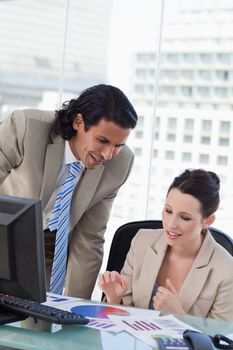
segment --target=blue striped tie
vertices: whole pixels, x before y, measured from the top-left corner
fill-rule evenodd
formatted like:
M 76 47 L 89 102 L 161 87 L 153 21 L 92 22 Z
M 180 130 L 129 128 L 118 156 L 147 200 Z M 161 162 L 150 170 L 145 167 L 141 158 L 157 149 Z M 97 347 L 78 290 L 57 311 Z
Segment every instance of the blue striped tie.
M 75 162 L 70 164 L 69 165 L 69 171 L 67 176 L 64 182 L 60 187 L 58 191 L 54 207 L 50 218 L 48 222 L 48 227 L 51 232 L 56 231 L 56 237 L 54 255 L 51 275 L 50 286 L 50 291 L 56 294 L 62 294 L 63 289 L 65 280 L 66 266 L 67 262 L 67 258 L 68 236 L 69 230 L 70 208 L 72 195 L 77 181 L 77 175 L 82 169 L 81 163 Z

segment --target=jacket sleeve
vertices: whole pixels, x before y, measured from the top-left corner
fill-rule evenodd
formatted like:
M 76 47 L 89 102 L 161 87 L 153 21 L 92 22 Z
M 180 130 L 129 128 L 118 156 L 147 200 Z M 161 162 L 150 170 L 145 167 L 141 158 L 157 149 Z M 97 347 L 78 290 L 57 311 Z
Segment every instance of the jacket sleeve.
M 21 162 L 23 158 L 24 149 L 23 148 L 23 143 L 26 127 L 26 119 L 24 111 L 16 111 L 11 114 L 9 118 L 0 123 L 0 185 L 10 173 L 12 168 L 17 167 Z
M 131 171 L 133 163 L 133 155 L 128 165 L 128 168 L 124 181 L 113 188 L 111 192 L 86 211 L 72 232 L 72 237 L 69 246 L 69 255 L 65 287 L 65 294 L 71 296 L 86 298 L 90 298 L 102 263 L 103 253 L 104 235 L 109 218 L 113 202 L 121 185 L 126 181 Z
M 230 273 L 227 279 L 226 276 L 222 281 L 220 286 L 218 288 L 217 292 L 216 297 L 208 314 L 207 317 L 222 320 L 229 321 L 233 322 L 233 304 L 232 300 L 233 290 L 233 262 L 229 268 Z
M 66 278 L 65 287 L 65 294 L 70 296 L 86 298 L 90 298 L 101 266 L 103 255 L 104 234 L 106 229 L 106 225 L 109 218 L 111 208 L 116 194 L 113 195 L 106 198 L 84 213 L 83 217 L 75 227 L 72 233 L 72 238 L 69 247 L 69 254 Z

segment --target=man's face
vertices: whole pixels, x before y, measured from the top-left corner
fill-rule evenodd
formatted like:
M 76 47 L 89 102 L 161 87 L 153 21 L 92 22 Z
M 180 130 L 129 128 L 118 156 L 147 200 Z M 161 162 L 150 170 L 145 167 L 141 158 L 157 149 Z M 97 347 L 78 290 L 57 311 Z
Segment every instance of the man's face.
M 69 144 L 72 151 L 75 156 L 78 160 L 81 160 L 85 167 L 89 169 L 92 169 L 103 163 L 104 161 L 109 160 L 118 155 L 122 147 L 125 143 L 130 133 L 131 129 L 129 128 L 123 128 L 110 121 L 108 121 L 105 119 L 101 119 L 97 125 L 91 126 L 86 132 L 85 129 L 83 119 L 81 114 L 78 114 L 73 123 L 73 128 L 77 130 L 77 134 L 69 140 Z

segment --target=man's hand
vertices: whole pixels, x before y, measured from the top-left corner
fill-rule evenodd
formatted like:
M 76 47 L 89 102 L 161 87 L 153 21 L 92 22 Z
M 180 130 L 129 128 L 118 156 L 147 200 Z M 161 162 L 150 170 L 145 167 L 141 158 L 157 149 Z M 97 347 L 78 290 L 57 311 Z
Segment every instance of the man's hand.
M 156 294 L 153 299 L 153 305 L 155 310 L 163 311 L 169 313 L 185 314 L 185 312 L 182 306 L 178 296 L 178 293 L 175 288 L 172 284 L 169 278 L 166 281 L 166 287 L 162 287 L 162 286 L 158 287 L 158 290 Z
M 107 302 L 110 303 L 115 304 L 119 304 L 121 301 L 122 296 L 127 289 L 127 285 L 125 279 L 118 272 L 114 271 L 107 271 L 105 272 L 100 274 L 99 277 L 98 284 L 100 288 L 105 294 L 107 298 Z

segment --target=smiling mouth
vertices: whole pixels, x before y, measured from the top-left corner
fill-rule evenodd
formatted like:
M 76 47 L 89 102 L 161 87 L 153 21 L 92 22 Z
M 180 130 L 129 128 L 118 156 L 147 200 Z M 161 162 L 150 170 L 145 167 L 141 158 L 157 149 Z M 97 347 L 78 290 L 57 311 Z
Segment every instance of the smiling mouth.
M 104 160 L 100 159 L 93 154 L 91 152 L 91 155 L 94 160 L 97 164 L 100 164 L 104 162 L 102 161 Z
M 175 239 L 183 235 L 174 232 L 168 231 L 166 231 L 168 235 L 171 239 Z

